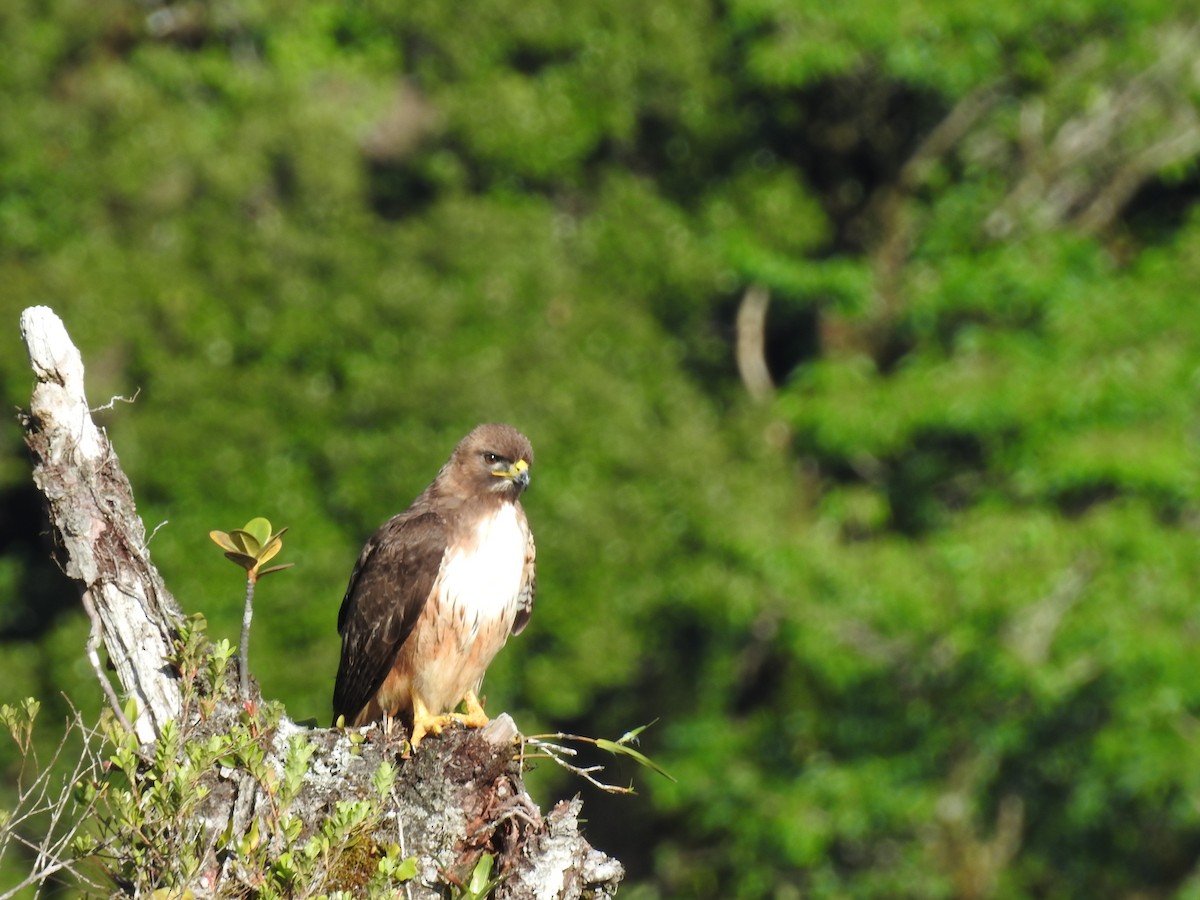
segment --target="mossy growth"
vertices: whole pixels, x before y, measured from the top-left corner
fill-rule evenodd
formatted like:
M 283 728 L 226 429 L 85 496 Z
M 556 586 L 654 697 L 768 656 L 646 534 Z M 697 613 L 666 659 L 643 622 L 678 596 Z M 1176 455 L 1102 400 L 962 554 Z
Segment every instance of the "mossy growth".
M 381 761 L 367 795 L 335 801 L 319 822 L 298 801 L 316 744 L 287 720 L 280 705 L 240 697 L 227 640 L 211 645 L 204 636 L 205 619 L 197 614 L 181 625 L 171 664 L 180 679 L 183 698 L 182 715 L 165 727 L 154 747 L 144 747 L 110 715 L 103 720 L 95 737 L 104 744 L 99 772 L 78 781 L 75 800 L 90 811 L 91 827 L 75 837 L 72 848 L 79 861 L 92 861 L 119 891 L 139 896 L 188 896 L 194 888 L 231 896 L 262 898 L 394 896 L 398 888 L 417 874 L 417 859 L 405 856 L 399 844 L 380 841 L 377 836 L 397 774 L 393 764 Z

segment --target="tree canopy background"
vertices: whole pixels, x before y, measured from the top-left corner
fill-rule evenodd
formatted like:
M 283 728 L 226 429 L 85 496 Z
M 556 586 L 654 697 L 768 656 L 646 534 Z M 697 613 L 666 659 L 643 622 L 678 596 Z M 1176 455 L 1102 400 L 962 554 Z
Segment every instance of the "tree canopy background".
M 185 609 L 207 615 L 213 637 L 237 638 L 242 585 L 206 536 L 261 514 L 290 529 L 284 558 L 298 565 L 259 590 L 250 659 L 265 694 L 324 724 L 337 657 L 336 609 L 361 541 L 427 483 L 459 437 L 480 420 L 511 421 L 532 437 L 538 458 L 526 504 L 539 545 L 539 599 L 531 627 L 497 659 L 485 692 L 524 728 L 610 736 L 659 717 L 644 746 L 679 782 L 641 776 L 636 799 L 587 795 L 591 838 L 628 864 L 630 898 L 1200 896 L 1200 644 L 1196 404 L 1200 381 L 1200 169 L 1200 19 L 1155 0 L 995 3 L 582 2 L 376 2 L 15 0 L 0 10 L 0 384 L 10 410 L 27 404 L 30 380 L 16 330 L 21 307 L 52 305 L 84 352 L 93 403 L 138 394 L 103 414 L 150 529 L 154 558 Z M 73 588 L 53 570 L 18 426 L 10 416 L 0 432 L 0 697 L 99 709 L 100 692 L 81 652 L 87 629 Z M 765 365 L 771 385 L 739 376 L 741 360 Z M 580 788 L 544 772 L 547 798 Z M 769 296 L 762 332 L 747 313 Z

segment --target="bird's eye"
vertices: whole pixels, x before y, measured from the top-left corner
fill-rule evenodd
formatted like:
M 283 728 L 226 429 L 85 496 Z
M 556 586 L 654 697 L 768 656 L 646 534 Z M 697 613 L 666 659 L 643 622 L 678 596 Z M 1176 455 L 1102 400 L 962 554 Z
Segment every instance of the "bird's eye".
M 498 463 L 500 461 L 500 457 L 496 454 L 491 452 L 483 452 L 483 458 L 486 464 L 491 465 Z

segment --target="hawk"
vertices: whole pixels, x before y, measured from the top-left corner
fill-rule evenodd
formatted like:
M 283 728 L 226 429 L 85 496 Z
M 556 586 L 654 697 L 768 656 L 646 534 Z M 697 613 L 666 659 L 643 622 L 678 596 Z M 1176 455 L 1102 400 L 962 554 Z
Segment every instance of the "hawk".
M 411 743 L 414 749 L 428 732 L 437 733 L 452 721 L 479 728 L 488 721 L 477 695 L 486 669 L 511 634 L 519 634 L 529 622 L 535 594 L 535 544 L 519 497 L 529 484 L 533 452 L 529 440 L 514 427 L 484 423 L 462 438 L 431 484 L 405 510 L 381 526 L 368 540 L 354 567 L 337 621 L 343 644 L 333 698 L 334 717 L 353 727 L 400 716 L 412 721 Z M 450 712 L 465 701 L 465 715 Z

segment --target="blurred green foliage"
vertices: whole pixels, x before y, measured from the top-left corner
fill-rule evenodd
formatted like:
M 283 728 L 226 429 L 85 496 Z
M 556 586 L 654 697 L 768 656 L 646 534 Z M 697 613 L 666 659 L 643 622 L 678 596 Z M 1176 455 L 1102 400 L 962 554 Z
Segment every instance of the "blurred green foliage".
M 539 602 L 531 627 L 496 660 L 486 691 L 527 730 L 612 735 L 660 716 L 645 749 L 680 780 L 645 780 L 642 798 L 588 797 L 591 836 L 630 866 L 630 897 L 843 897 L 1200 896 L 1200 795 L 1196 421 L 1200 333 L 1196 18 L 1153 0 L 998 3 L 558 2 L 410 3 L 243 0 L 148 3 L 17 0 L 0 8 L 0 322 L 0 379 L 9 408 L 27 404 L 30 380 L 16 332 L 21 307 L 52 305 L 84 352 L 93 403 L 140 393 L 103 416 L 154 536 L 151 552 L 186 611 L 206 614 L 214 639 L 237 634 L 242 588 L 205 539 L 210 528 L 263 512 L 286 524 L 301 567 L 259 591 L 251 657 L 264 690 L 297 718 L 326 719 L 337 655 L 336 610 L 359 545 L 427 483 L 459 437 L 480 420 L 508 420 L 530 434 L 539 455 L 526 505 L 539 542 Z M 17 427 L 0 433 L 0 698 L 99 704 L 72 589 L 51 568 Z M 751 403 L 739 379 L 734 347 L 761 355 L 778 386 L 767 403 Z M 736 341 L 740 300 L 752 284 L 770 292 L 765 334 Z M 579 788 L 543 775 L 546 795 Z

